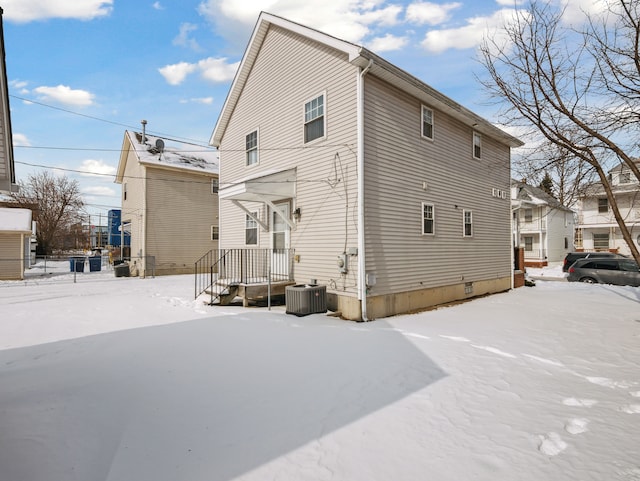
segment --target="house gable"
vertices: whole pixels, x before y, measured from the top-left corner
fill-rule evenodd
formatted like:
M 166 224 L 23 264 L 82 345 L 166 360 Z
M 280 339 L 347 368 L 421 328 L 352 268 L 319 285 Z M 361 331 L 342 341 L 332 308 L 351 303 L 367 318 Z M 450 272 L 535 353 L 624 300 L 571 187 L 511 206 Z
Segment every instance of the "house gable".
M 3 11 L 0 6 L 0 109 L 0 191 L 11 192 L 17 191 L 18 187 L 16 183 L 12 135 L 8 87 L 6 68 L 3 23 L 2 17 Z

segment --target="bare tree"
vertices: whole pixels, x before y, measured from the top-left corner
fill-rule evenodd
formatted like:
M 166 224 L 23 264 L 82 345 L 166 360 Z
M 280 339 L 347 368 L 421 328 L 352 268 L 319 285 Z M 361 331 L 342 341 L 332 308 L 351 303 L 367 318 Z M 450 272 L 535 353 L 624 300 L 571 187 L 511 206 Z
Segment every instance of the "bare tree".
M 585 163 L 591 168 L 602 185 L 619 228 L 636 261 L 640 263 L 640 253 L 621 214 L 607 174 L 607 164 L 622 163 L 640 180 L 640 169 L 631 154 L 638 146 L 640 122 L 640 37 L 639 0 L 610 0 L 606 12 L 599 16 L 586 17 L 582 28 L 577 30 L 562 22 L 564 10 L 554 7 L 551 3 L 533 0 L 526 10 L 517 10 L 513 21 L 505 25 L 502 35 L 486 37 L 479 51 L 490 78 L 483 82 L 486 88 L 505 105 L 504 119 L 511 124 L 526 122 L 534 126 L 547 142 L 568 155 Z
M 29 208 L 35 205 L 37 209 L 33 216 L 37 221 L 36 235 L 40 252 L 46 254 L 51 254 L 53 250 L 60 247 L 63 236 L 68 230 L 72 224 L 76 223 L 80 218 L 84 203 L 80 194 L 78 181 L 68 179 L 66 176 L 57 177 L 45 171 L 31 175 L 26 182 L 19 182 L 19 192 L 11 193 L 10 196 L 15 203 L 21 206 Z
M 538 185 L 545 181 L 545 177 L 549 177 L 552 183 L 553 194 L 562 205 L 569 207 L 573 207 L 584 192 L 586 187 L 592 184 L 595 180 L 595 171 L 588 163 L 571 155 L 565 150 L 549 142 L 545 142 L 516 158 L 513 163 L 513 176 L 531 185 Z

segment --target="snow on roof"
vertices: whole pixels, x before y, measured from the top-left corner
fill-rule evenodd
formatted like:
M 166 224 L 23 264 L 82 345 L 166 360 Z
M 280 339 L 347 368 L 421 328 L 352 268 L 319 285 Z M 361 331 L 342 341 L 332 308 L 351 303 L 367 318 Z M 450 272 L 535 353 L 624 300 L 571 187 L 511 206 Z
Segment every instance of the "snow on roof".
M 0 231 L 25 232 L 31 232 L 32 228 L 31 221 L 32 221 L 31 210 L 19 208 L 0 208 Z
M 175 168 L 200 172 L 214 173 L 215 174 L 219 173 L 219 152 L 200 146 L 178 142 L 145 134 L 146 141 L 142 144 L 142 133 L 137 132 L 127 131 L 131 144 L 134 148 L 140 163 L 168 166 Z M 179 147 L 167 146 L 169 142 Z

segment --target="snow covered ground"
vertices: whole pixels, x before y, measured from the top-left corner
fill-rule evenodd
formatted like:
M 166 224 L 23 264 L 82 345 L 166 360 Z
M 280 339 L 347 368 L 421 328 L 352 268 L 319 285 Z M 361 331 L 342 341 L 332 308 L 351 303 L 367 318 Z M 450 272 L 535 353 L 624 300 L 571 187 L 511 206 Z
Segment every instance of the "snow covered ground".
M 537 285 L 437 310 L 362 323 L 347 322 L 321 314 L 299 318 L 285 314 L 283 308 L 208 307 L 193 300 L 193 277 L 117 278 L 108 270 L 72 275 L 64 264 L 56 273 L 42 276 L 35 269 L 24 282 L 0 282 L 0 481 L 39 481 L 362 480 L 531 480 L 640 480 L 640 289 L 539 280 Z M 556 272 L 542 270 L 534 277 L 559 278 Z

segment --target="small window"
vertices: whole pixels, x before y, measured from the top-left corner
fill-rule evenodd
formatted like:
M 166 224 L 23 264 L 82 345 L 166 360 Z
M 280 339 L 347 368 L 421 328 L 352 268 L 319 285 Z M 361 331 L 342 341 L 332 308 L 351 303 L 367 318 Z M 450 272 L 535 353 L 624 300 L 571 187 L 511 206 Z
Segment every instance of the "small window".
M 246 136 L 246 165 L 248 166 L 253 165 L 258 163 L 258 131 L 256 130 L 247 135 Z
M 605 198 L 599 198 L 598 201 L 598 213 L 608 213 L 609 203 L 608 205 L 608 200 L 605 196 Z
M 123 183 L 123 200 L 127 200 L 127 182 Z
M 631 173 L 628 171 L 623 171 L 625 172 L 621 172 L 619 178 L 619 182 L 620 184 L 624 184 L 631 183 Z
M 482 135 L 476 132 L 473 132 L 473 157 L 477 159 L 481 159 L 482 149 Z
M 463 236 L 466 237 L 470 237 L 473 235 L 472 220 L 472 211 L 468 210 L 463 210 Z
M 609 250 L 609 233 L 598 234 L 600 233 L 593 233 L 593 245 L 594 249 L 599 250 Z
M 213 194 L 217 194 L 219 191 L 219 179 L 215 178 L 212 178 L 211 181 L 211 193 Z
M 433 140 L 434 136 L 434 115 L 432 110 L 422 105 L 422 136 L 431 140 Z
M 564 237 L 564 249 L 568 249 L 569 245 L 569 241 L 568 237 Z
M 256 212 L 252 212 L 252 215 L 246 214 L 245 229 L 245 245 L 257 245 L 258 237 L 258 225 L 255 219 L 259 213 Z
M 211 229 L 211 239 L 212 241 L 219 240 L 219 227 L 217 226 L 213 226 L 212 224 Z
M 422 234 L 434 234 L 434 208 L 433 204 L 422 203 L 422 216 L 423 220 L 422 225 L 423 225 L 422 230 Z
M 305 103 L 304 108 L 304 144 L 325 136 L 325 115 L 324 94 L 323 94 Z
M 531 236 L 526 236 L 524 237 L 525 245 L 525 251 L 530 252 L 534 251 L 533 250 L 533 237 Z
M 525 208 L 527 209 L 524 209 L 524 221 L 528 223 L 532 222 L 533 214 L 533 209 L 529 208 Z

